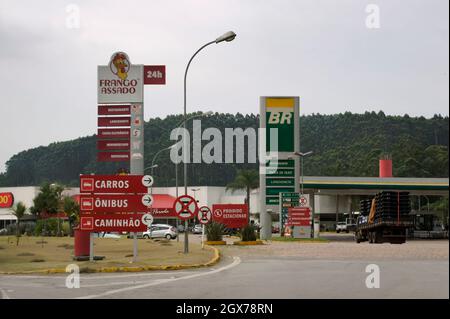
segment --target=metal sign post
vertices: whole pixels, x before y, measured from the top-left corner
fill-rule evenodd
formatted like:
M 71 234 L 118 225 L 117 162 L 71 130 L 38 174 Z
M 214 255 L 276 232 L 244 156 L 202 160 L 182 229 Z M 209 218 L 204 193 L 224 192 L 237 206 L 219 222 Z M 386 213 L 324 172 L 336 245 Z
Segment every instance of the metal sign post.
M 205 228 L 205 224 L 203 224 L 202 227 L 202 235 L 201 240 L 202 250 L 204 247 L 204 238 Z
M 194 217 L 198 212 L 198 208 L 196 200 L 192 197 L 188 195 L 181 195 L 175 200 L 173 208 L 179 219 L 185 220 L 184 252 L 185 254 L 189 252 L 188 243 L 188 220 Z
M 201 240 L 202 250 L 204 247 L 204 239 L 205 229 L 205 225 L 210 222 L 212 218 L 212 214 L 210 209 L 206 206 L 203 206 L 198 209 L 198 213 L 197 217 L 199 221 L 202 225 L 202 235 Z
M 90 256 L 89 258 L 90 262 L 93 262 L 94 258 L 94 233 L 92 232 L 90 232 L 90 246 L 89 253 L 90 251 Z

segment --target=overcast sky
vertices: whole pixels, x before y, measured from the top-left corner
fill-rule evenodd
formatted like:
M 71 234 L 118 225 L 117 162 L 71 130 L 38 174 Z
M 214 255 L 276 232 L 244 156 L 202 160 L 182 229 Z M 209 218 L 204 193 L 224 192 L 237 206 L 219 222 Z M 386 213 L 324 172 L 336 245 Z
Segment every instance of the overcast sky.
M 2 144 L 0 151 L 0 172 L 5 170 L 4 164 L 12 155 L 29 148 L 96 133 L 96 66 L 108 64 L 112 52 L 119 51 L 127 52 L 133 64 L 165 64 L 167 68 L 167 86 L 145 86 L 145 118 L 159 117 L 182 112 L 184 68 L 191 55 L 202 45 L 229 30 L 237 32 L 235 41 L 210 46 L 197 56 L 191 67 L 188 79 L 188 111 L 204 111 L 257 113 L 260 95 L 298 95 L 301 99 L 301 114 L 378 111 L 393 114 L 432 117 L 436 112 L 448 116 L 449 94 L 449 15 L 449 0 L 387 0 L 270 1 L 244 0 L 177 1 L 173 0 L 129 1 L 36 1 L 0 0 L 0 117 Z M 380 10 L 380 28 L 366 28 L 366 5 L 375 3 Z M 72 21 L 78 7 L 80 28 L 68 28 L 66 23 Z

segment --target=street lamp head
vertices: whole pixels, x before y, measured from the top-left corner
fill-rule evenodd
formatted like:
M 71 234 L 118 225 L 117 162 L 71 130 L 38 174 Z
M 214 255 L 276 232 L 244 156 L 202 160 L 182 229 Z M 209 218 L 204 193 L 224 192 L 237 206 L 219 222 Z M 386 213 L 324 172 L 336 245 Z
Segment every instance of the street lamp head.
M 224 41 L 229 42 L 233 40 L 236 36 L 236 35 L 233 31 L 229 31 L 224 34 L 216 39 L 215 42 L 217 44 Z

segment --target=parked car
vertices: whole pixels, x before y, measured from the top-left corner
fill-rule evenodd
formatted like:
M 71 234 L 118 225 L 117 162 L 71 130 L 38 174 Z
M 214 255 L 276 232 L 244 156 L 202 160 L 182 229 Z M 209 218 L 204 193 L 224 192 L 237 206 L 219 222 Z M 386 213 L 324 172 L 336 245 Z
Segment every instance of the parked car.
M 100 232 L 96 232 L 95 234 L 94 232 L 94 238 L 105 238 L 120 239 L 121 237 L 120 235 L 113 233 Z
M 343 232 L 347 232 L 348 234 L 349 230 L 347 229 L 347 225 L 346 222 L 338 222 L 336 226 L 336 232 L 338 233 Z
M 201 224 L 199 224 L 195 225 L 192 229 L 192 233 L 195 234 L 201 234 L 202 232 L 202 228 L 203 228 Z
M 1 229 L 0 230 L 0 235 L 6 235 L 7 233 L 7 229 L 5 228 Z
M 150 226 L 150 227 L 147 231 L 143 233 L 142 237 L 146 239 L 155 238 L 165 238 L 169 240 L 171 239 L 175 239 L 177 236 L 177 228 L 170 225 L 164 224 L 155 224 Z

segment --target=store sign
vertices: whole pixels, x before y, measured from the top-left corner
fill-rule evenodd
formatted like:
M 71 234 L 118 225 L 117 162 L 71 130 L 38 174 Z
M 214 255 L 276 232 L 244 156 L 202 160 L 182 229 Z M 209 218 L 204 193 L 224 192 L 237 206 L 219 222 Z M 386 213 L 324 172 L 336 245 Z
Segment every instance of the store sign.
M 98 152 L 97 155 L 97 161 L 102 162 L 115 162 L 130 161 L 130 153 L 128 152 Z
M 241 228 L 245 227 L 248 223 L 248 206 L 245 204 L 213 204 L 212 209 L 212 220 L 219 223 L 224 224 L 228 228 Z
M 120 138 L 129 139 L 130 137 L 130 129 L 126 128 L 117 128 L 113 129 L 98 129 L 97 139 L 115 139 Z
M 142 232 L 146 231 L 148 227 L 143 219 L 145 214 L 134 214 L 82 214 L 80 218 L 80 226 L 81 230 L 85 231 L 100 232 Z
M 14 202 L 14 197 L 12 193 L 10 192 L 3 192 L 1 193 L 0 194 L 0 208 L 9 208 L 13 206 Z
M 97 85 L 98 89 L 98 104 L 121 103 L 143 103 L 143 65 L 132 65 L 127 54 L 123 52 L 116 52 L 111 57 L 109 64 L 106 66 L 98 66 L 98 81 Z
M 98 115 L 130 115 L 130 105 L 99 105 L 98 108 Z
M 161 218 L 176 217 L 178 216 L 173 209 L 174 208 L 154 208 L 150 207 L 148 210 L 149 213 L 155 218 Z
M 101 151 L 118 150 L 130 150 L 130 141 L 128 140 L 98 140 L 97 143 L 97 149 Z

